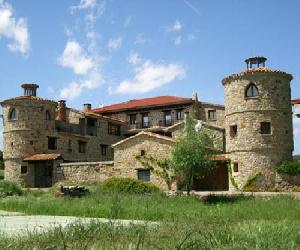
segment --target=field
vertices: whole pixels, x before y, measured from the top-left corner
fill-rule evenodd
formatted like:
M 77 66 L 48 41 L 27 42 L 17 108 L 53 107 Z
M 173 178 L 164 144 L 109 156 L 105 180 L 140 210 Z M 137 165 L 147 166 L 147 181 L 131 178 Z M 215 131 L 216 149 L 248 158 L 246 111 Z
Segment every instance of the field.
M 13 241 L 3 236 L 0 241 L 0 249 L 30 249 L 34 246 L 38 249 L 167 249 L 300 249 L 300 201 L 282 195 L 274 198 L 252 198 L 240 197 L 233 199 L 225 199 L 217 197 L 213 197 L 204 202 L 192 197 L 181 196 L 167 197 L 161 194 L 147 195 L 107 194 L 97 188 L 93 188 L 90 195 L 83 198 L 55 198 L 51 192 L 45 193 L 41 191 L 28 191 L 22 196 L 7 197 L 0 200 L 0 210 L 24 212 L 30 214 L 69 215 L 91 217 L 99 217 L 129 219 L 135 219 L 160 222 L 160 226 L 142 226 L 116 227 L 112 223 L 107 225 L 101 224 L 92 224 L 88 226 L 78 225 L 72 225 L 66 230 L 54 230 L 40 235 L 28 233 L 28 236 L 16 238 Z

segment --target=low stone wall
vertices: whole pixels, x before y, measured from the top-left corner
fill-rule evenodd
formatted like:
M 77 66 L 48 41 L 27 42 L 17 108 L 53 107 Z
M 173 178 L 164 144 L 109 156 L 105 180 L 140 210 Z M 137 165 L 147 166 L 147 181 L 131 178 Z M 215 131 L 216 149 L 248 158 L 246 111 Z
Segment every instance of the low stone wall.
M 276 187 L 278 190 L 285 191 L 290 191 L 288 192 L 295 191 L 300 191 L 300 175 L 293 176 L 285 174 L 278 174 L 277 172 L 276 177 Z
M 61 169 L 61 173 L 57 173 L 57 181 L 60 182 L 80 184 L 81 183 L 98 183 L 102 182 L 110 177 L 120 175 L 120 169 L 115 168 L 113 161 L 108 161 L 104 162 L 82 162 L 66 163 L 60 164 Z

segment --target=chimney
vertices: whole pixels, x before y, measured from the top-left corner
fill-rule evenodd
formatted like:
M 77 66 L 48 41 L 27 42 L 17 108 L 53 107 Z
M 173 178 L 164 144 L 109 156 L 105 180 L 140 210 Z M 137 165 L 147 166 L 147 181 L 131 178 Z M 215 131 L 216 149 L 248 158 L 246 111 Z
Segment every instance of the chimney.
M 86 104 L 84 104 L 83 107 L 84 112 L 88 112 L 91 111 L 92 107 L 92 105 L 88 103 Z
M 35 84 L 26 83 L 20 86 L 24 89 L 24 96 L 36 96 L 37 94 L 37 88 L 39 88 L 39 85 Z
M 58 120 L 65 122 L 66 122 L 67 118 L 66 120 L 66 102 L 65 100 L 61 100 L 59 101 L 58 102 Z
M 193 91 L 192 96 L 192 100 L 197 103 L 198 103 L 198 97 L 197 92 Z

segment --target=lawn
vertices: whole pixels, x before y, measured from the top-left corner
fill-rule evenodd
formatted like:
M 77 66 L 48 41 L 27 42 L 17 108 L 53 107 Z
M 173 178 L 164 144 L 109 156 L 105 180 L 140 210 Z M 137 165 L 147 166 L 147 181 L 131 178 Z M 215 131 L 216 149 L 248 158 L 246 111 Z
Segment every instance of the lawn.
M 232 200 L 215 198 L 207 202 L 200 201 L 196 198 L 183 196 L 167 197 L 160 194 L 146 195 L 107 194 L 95 187 L 89 195 L 83 198 L 55 198 L 51 192 L 47 193 L 36 191 L 27 192 L 22 196 L 7 197 L 0 200 L 0 210 L 17 211 L 32 214 L 67 215 L 129 219 L 136 219 L 161 222 L 160 226 L 154 228 L 150 227 L 133 226 L 125 228 L 108 225 L 93 224 L 88 226 L 74 225 L 66 230 L 55 230 L 41 235 L 30 234 L 26 237 L 15 238 L 13 242 L 3 236 L 0 242 L 0 249 L 30 249 L 34 246 L 38 249 L 167 249 L 300 249 L 300 201 L 284 196 L 266 199 L 262 198 L 248 198 L 242 197 Z

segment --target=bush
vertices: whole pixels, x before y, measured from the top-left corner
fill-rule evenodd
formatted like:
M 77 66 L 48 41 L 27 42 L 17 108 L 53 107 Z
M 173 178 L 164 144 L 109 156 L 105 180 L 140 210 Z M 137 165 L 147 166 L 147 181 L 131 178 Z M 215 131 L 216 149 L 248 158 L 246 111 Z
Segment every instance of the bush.
M 0 183 L 0 197 L 2 196 L 6 197 L 5 196 L 19 195 L 19 197 L 23 193 L 21 188 L 16 184 L 12 182 L 1 180 Z
M 286 174 L 294 176 L 296 175 L 300 175 L 300 162 L 298 162 L 294 161 L 294 162 L 289 161 L 285 161 L 277 168 L 277 172 L 282 174 Z
M 4 170 L 0 170 L 0 180 L 3 180 L 4 178 Z
M 103 191 L 108 192 L 116 192 L 134 194 L 145 194 L 156 193 L 160 192 L 159 188 L 154 185 L 150 183 L 146 183 L 142 181 L 129 178 L 121 178 L 113 177 L 103 182 L 100 186 Z

